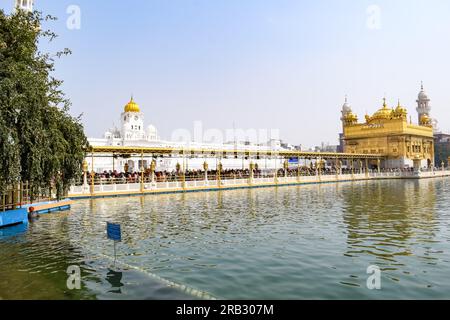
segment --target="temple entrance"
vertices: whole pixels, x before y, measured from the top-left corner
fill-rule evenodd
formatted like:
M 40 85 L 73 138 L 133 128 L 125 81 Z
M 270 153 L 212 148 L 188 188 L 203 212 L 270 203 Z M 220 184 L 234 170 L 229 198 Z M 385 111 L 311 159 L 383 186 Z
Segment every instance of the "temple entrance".
M 419 159 L 414 159 L 413 162 L 414 166 L 414 170 L 415 172 L 419 172 L 421 168 L 421 160 Z
M 379 164 L 377 160 L 370 160 L 369 165 L 369 169 L 372 170 L 377 170 L 382 168 L 378 168 Z

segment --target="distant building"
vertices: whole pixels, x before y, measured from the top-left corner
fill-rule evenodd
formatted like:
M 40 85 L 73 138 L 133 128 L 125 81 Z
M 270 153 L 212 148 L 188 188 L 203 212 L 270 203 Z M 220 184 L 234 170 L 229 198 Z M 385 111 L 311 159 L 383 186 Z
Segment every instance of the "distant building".
M 326 143 L 322 142 L 321 146 L 316 146 L 314 150 L 315 152 L 319 152 L 334 153 L 338 152 L 339 146 L 335 145 L 331 145 L 328 143 Z
M 344 135 L 343 133 L 339 133 L 339 145 L 337 147 L 337 152 L 342 153 L 344 152 Z
M 435 162 L 436 166 L 441 166 L 441 165 L 443 161 L 446 166 L 450 165 L 448 162 L 450 155 L 450 134 L 438 133 L 436 133 L 434 137 L 435 151 Z
M 379 154 L 387 157 L 380 165 L 385 168 L 402 168 L 409 167 L 420 168 L 433 166 L 435 161 L 434 154 L 434 145 L 433 126 L 436 122 L 430 117 L 430 100 L 424 90 L 422 85 L 417 101 L 418 105 L 417 109 L 419 121 L 419 124 L 413 124 L 411 120 L 408 122 L 408 111 L 399 103 L 395 109 L 388 107 L 385 98 L 382 108 L 371 116 L 365 115 L 365 122 L 359 124 L 357 115 L 353 113 L 347 99 L 342 107 L 341 118 L 343 126 L 343 152 L 348 153 Z M 372 166 L 377 165 L 372 162 Z
M 281 148 L 282 148 L 286 150 L 297 151 L 301 151 L 302 146 L 300 145 L 296 146 L 289 143 L 286 143 L 281 141 Z

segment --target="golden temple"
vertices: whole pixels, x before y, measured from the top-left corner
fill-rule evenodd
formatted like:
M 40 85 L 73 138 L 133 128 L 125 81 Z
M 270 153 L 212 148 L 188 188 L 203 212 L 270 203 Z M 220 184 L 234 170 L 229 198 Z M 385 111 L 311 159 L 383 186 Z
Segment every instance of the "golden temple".
M 408 111 L 398 102 L 397 108 L 389 108 L 384 97 L 382 107 L 371 116 L 366 114 L 365 118 L 365 122 L 359 123 L 357 115 L 353 112 L 346 99 L 345 103 L 342 110 L 343 138 L 343 151 L 346 153 L 369 154 L 378 154 L 384 156 L 382 168 L 421 168 L 434 166 L 434 156 L 433 123 L 428 113 L 419 112 L 419 124 L 413 124 L 411 118 L 408 122 Z M 423 96 L 422 91 L 419 99 Z

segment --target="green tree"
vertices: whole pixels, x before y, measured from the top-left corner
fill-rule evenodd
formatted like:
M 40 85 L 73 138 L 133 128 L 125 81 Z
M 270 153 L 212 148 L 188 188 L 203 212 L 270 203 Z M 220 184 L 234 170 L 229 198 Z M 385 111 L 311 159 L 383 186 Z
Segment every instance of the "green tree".
M 82 164 L 88 144 L 80 118 L 71 116 L 69 112 L 70 102 L 61 90 L 62 82 L 52 76 L 54 69 L 54 57 L 70 54 L 70 50 L 66 49 L 52 56 L 48 53 L 43 53 L 38 50 L 38 42 L 43 39 L 53 40 L 57 36 L 52 32 L 41 28 L 43 21 L 54 20 L 51 16 L 44 17 L 38 12 L 29 13 L 20 11 L 8 16 L 0 9 L 0 190 L 19 181 L 28 181 L 34 197 L 43 190 L 56 186 L 58 199 L 67 191 L 72 180 L 80 175 Z

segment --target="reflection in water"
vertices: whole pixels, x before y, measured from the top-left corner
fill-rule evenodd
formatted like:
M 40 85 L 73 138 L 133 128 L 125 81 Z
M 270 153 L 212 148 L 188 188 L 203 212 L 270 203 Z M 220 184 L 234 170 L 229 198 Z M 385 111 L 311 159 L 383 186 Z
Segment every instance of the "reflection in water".
M 0 298 L 52 298 L 63 299 L 86 298 L 114 299 L 141 298 L 179 298 L 181 294 L 149 279 L 151 274 L 228 299 L 283 299 L 450 298 L 450 281 L 446 281 L 450 266 L 449 244 L 450 237 L 448 204 L 450 200 L 450 179 L 435 179 L 419 181 L 380 181 L 197 193 L 89 200 L 76 202 L 70 213 L 43 216 L 23 233 L 9 238 L 0 238 Z M 117 245 L 117 260 L 143 272 L 125 270 L 117 272 L 110 269 L 113 249 L 105 235 L 106 221 L 121 223 L 123 241 Z M 84 285 L 80 292 L 71 292 L 65 287 L 67 266 L 81 265 Z M 371 265 L 378 265 L 382 270 L 382 290 L 377 292 L 366 289 L 367 269 Z
M 433 294 L 437 298 L 449 297 L 434 291 L 418 293 L 425 288 L 432 289 L 443 284 L 438 276 L 427 276 L 442 262 L 448 269 L 448 254 L 442 246 L 448 241 L 448 233 L 443 240 L 438 233 L 443 227 L 442 213 L 437 206 L 438 198 L 448 203 L 448 195 L 443 193 L 442 180 L 412 180 L 401 183 L 393 181 L 351 186 L 351 191 L 344 194 L 343 218 L 348 230 L 347 239 L 347 249 L 344 255 L 353 259 L 367 261 L 367 265 L 373 264 L 379 266 L 384 273 L 385 279 L 389 280 L 388 285 L 395 283 L 398 288 L 402 288 L 409 281 L 413 281 L 417 297 L 428 298 Z M 350 285 L 355 285 L 354 281 L 344 283 Z M 444 187 L 448 189 L 447 182 Z M 405 286 L 405 291 L 410 288 Z
M 9 240 L 10 241 L 15 241 L 16 238 L 17 240 L 17 236 L 19 236 L 25 233 L 28 229 L 28 224 L 21 224 L 13 226 L 6 228 L 0 228 L 0 242 L 5 242 Z
M 363 185 L 353 185 L 349 191 L 344 194 L 344 208 L 343 217 L 348 229 L 348 250 L 345 255 L 352 257 L 364 254 L 374 255 L 378 264 L 392 266 L 389 262 L 396 262 L 396 256 L 408 256 L 414 254 L 413 248 L 419 236 L 421 241 L 433 241 L 435 228 L 434 214 L 436 198 L 434 184 L 429 181 L 420 181 L 413 180 L 402 183 L 391 182 L 383 183 L 367 183 Z
M 110 269 L 109 268 L 106 279 L 111 285 L 113 289 L 114 290 L 110 290 L 107 292 L 113 293 L 120 294 L 122 293 L 121 288 L 125 285 L 120 281 L 122 281 L 123 273 L 121 272 L 117 272 Z

